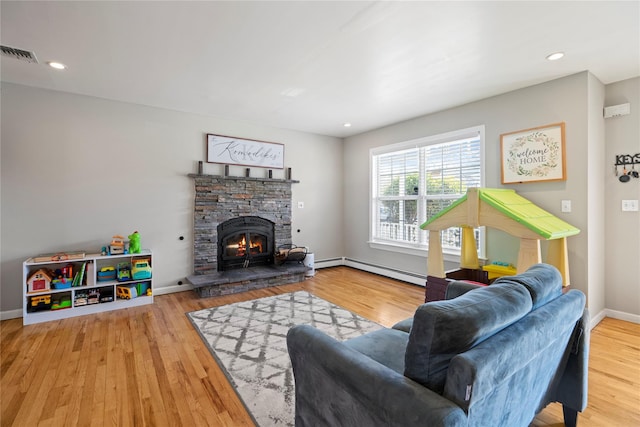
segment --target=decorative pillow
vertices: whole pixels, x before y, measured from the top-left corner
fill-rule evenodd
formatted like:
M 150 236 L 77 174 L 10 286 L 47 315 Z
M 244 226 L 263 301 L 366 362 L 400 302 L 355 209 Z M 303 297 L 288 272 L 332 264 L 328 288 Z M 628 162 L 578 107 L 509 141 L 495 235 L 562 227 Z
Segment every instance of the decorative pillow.
M 561 274 L 556 267 L 548 264 L 541 263 L 531 266 L 526 272 L 513 276 L 507 276 L 496 279 L 494 284 L 505 283 L 517 283 L 527 288 L 531 295 L 534 310 L 541 306 L 558 297 L 562 294 L 562 278 Z
M 457 354 L 464 352 L 520 319 L 532 309 L 531 296 L 525 287 L 514 283 L 504 283 L 479 288 L 451 300 L 435 301 L 421 305 L 416 311 L 405 354 L 405 368 L 404 375 L 438 393 L 442 393 L 450 360 Z

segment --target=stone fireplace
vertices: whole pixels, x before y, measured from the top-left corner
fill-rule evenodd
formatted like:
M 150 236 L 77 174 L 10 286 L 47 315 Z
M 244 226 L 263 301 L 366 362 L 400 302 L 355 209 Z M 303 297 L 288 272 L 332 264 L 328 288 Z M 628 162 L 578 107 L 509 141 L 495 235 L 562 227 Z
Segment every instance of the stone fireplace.
M 282 284 L 302 281 L 307 268 L 302 265 L 278 266 L 273 264 L 275 252 L 278 247 L 292 243 L 291 222 L 291 184 L 299 182 L 294 180 L 190 174 L 195 186 L 194 221 L 194 274 L 187 279 L 201 296 L 215 296 Z

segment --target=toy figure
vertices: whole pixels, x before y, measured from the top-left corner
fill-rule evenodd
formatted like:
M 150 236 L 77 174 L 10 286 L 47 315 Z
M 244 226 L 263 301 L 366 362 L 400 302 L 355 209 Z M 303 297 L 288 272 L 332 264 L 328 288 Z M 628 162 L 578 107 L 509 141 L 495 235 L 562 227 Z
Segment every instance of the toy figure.
M 130 242 L 129 243 L 129 251 L 131 254 L 140 253 L 141 251 L 140 234 L 136 231 L 135 231 L 130 235 L 128 237 Z
M 122 236 L 118 235 L 114 235 L 112 239 L 112 241 L 109 247 L 109 251 L 111 255 L 122 254 L 124 254 L 124 239 Z

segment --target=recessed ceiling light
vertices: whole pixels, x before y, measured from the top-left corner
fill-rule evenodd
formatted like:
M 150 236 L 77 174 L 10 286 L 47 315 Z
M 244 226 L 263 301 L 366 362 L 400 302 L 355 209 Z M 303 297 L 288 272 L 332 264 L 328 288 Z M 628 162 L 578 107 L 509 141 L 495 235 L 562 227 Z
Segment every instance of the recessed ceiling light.
M 48 65 L 53 68 L 60 70 L 66 69 L 66 65 L 58 62 L 49 61 L 51 62 L 47 62 Z
M 351 123 L 347 123 L 349 122 L 345 123 L 342 125 L 345 127 L 351 127 Z
M 546 57 L 547 60 L 552 61 L 560 59 L 564 56 L 564 53 L 562 52 L 556 52 L 551 54 Z

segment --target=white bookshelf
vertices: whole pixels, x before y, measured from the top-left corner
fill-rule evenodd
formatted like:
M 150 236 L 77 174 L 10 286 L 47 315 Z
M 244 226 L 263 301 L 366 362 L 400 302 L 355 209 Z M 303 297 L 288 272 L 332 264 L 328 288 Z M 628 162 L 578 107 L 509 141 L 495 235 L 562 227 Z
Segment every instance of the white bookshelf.
M 153 273 L 150 278 L 137 280 L 129 279 L 121 281 L 116 280 L 99 280 L 98 273 L 103 267 L 112 267 L 116 269 L 119 263 L 131 263 L 137 259 L 147 259 L 153 267 L 152 250 L 144 249 L 141 253 L 113 255 L 89 254 L 72 259 L 67 259 L 64 254 L 50 260 L 37 262 L 34 257 L 23 262 L 23 324 L 26 325 L 103 312 L 144 305 L 153 303 Z M 29 288 L 27 282 L 32 273 L 40 269 L 51 271 L 61 270 L 66 266 L 71 265 L 74 271 L 74 276 L 81 268 L 84 263 L 86 268 L 82 285 L 57 289 L 52 286 L 48 289 L 29 292 Z M 117 286 L 135 286 L 139 288 L 151 290 L 131 299 L 122 299 L 117 296 Z M 97 302 L 80 305 L 82 295 L 87 295 L 91 292 L 99 291 L 100 296 Z M 54 302 L 60 302 L 66 298 L 71 302 L 69 307 L 57 309 L 50 309 Z M 35 307 L 31 302 L 35 299 L 50 299 L 50 304 L 41 304 Z M 73 282 L 72 277 L 66 281 Z M 112 299 L 108 300 L 110 294 Z

